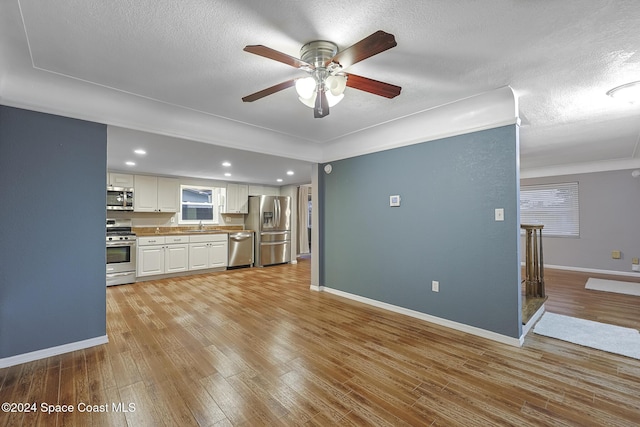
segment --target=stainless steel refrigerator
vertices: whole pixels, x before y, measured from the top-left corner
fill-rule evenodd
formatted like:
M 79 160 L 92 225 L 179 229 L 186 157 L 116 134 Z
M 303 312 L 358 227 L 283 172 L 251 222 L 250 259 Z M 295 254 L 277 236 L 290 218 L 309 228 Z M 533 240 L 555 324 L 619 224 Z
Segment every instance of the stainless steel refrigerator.
M 246 223 L 246 228 L 255 230 L 255 253 L 254 262 L 256 266 L 263 266 L 290 262 L 291 254 L 291 198 L 287 196 L 250 196 L 249 201 L 249 212 Z

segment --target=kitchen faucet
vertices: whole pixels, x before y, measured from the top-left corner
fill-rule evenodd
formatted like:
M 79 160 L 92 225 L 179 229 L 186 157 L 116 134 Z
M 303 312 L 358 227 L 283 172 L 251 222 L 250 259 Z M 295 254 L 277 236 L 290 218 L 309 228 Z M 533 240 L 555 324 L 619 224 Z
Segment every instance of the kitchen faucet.
M 203 230 L 204 228 L 202 221 L 200 221 L 199 224 L 199 230 Z

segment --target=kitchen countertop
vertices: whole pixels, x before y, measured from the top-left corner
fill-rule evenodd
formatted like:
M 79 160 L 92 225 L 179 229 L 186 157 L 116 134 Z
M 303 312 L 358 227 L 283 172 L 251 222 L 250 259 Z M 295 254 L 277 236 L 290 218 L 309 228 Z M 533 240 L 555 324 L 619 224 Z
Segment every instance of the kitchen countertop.
M 224 227 L 208 228 L 205 227 L 202 231 L 200 229 L 192 227 L 133 227 L 132 230 L 136 235 L 138 237 L 161 236 L 182 235 L 214 234 L 226 234 L 241 231 L 253 231 L 251 230 L 245 230 L 240 226 L 222 226 Z

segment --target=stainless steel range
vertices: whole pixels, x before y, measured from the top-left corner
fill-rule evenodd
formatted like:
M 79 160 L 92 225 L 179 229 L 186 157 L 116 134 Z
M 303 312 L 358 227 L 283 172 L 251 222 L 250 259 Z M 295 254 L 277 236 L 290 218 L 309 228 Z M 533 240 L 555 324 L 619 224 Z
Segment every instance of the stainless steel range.
M 136 265 L 136 235 L 132 231 L 131 220 L 121 219 L 107 219 L 106 224 L 106 286 L 131 283 L 135 283 Z

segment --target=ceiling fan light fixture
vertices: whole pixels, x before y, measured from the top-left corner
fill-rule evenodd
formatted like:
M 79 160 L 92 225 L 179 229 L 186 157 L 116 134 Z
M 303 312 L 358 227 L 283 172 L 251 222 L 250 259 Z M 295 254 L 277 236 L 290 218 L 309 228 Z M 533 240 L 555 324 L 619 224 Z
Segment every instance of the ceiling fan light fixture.
M 333 95 L 331 91 L 326 91 L 325 93 L 329 107 L 332 107 L 336 105 L 344 98 L 344 94 L 342 93 L 338 95 Z M 305 105 L 310 108 L 315 108 L 316 99 L 317 97 L 317 92 L 313 92 L 310 97 L 305 98 L 301 96 L 298 97 L 299 101 Z
M 340 94 L 336 96 L 331 93 L 333 92 L 327 91 L 326 94 L 327 100 L 329 107 L 332 107 L 336 105 L 344 98 L 344 94 Z
M 295 87 L 298 94 L 300 98 L 308 99 L 313 96 L 315 98 L 316 83 L 314 78 L 310 76 L 296 79 L 295 83 Z
M 634 82 L 628 83 L 614 88 L 608 91 L 606 94 L 611 97 L 617 99 L 623 100 L 632 103 L 640 103 L 640 81 L 636 81 Z
M 331 75 L 326 78 L 325 85 L 328 90 L 332 95 L 336 97 L 342 95 L 346 87 L 346 83 L 347 79 L 345 75 Z
M 298 97 L 301 103 L 311 108 L 314 108 L 315 106 L 315 102 L 317 95 L 315 92 L 308 98 Z

